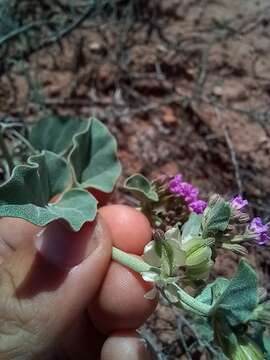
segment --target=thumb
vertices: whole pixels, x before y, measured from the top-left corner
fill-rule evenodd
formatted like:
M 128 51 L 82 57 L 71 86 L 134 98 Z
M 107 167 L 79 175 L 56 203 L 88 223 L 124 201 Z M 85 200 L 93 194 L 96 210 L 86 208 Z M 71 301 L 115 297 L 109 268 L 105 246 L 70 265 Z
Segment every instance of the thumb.
M 68 296 L 68 299 L 75 298 L 78 306 L 79 296 L 81 304 L 87 304 L 93 297 L 101 284 L 107 270 L 111 257 L 111 236 L 105 222 L 100 215 L 94 222 L 85 224 L 79 232 L 73 232 L 62 223 L 57 222 L 53 223 L 38 234 L 35 240 L 35 246 L 38 250 L 36 262 L 38 267 L 43 262 L 46 266 L 46 271 L 48 274 L 48 264 L 58 272 L 65 274 L 63 282 L 59 284 L 58 291 L 61 292 L 61 296 Z M 45 261 L 38 261 L 41 257 Z
M 38 349 L 42 343 L 45 348 L 49 347 L 71 326 L 73 322 L 86 308 L 95 295 L 102 282 L 111 258 L 111 241 L 110 234 L 102 218 L 98 217 L 95 222 L 85 224 L 80 232 L 73 233 L 61 223 L 53 223 L 40 233 L 39 229 L 23 221 L 14 219 L 0 219 L 0 243 L 5 244 L 2 248 L 8 247 L 9 252 L 0 265 L 0 319 L 6 319 L 5 327 L 10 328 L 10 333 L 22 333 L 22 330 L 26 330 L 30 337 L 29 341 L 15 337 L 3 342 L 26 352 L 27 344 L 31 344 L 31 351 L 33 351 L 33 341 Z M 5 351 L 1 346 L 0 342 L 0 350 Z M 18 323 L 17 319 L 22 319 Z

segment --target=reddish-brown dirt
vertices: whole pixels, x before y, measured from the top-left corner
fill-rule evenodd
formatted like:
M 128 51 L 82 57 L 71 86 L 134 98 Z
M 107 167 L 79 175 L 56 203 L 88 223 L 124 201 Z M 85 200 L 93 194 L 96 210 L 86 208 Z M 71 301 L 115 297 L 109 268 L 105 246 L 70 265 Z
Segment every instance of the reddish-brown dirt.
M 269 220 L 270 210 L 270 125 L 270 42 L 270 8 L 268 0 L 229 2 L 225 0 L 207 1 L 153 0 L 148 3 L 136 19 L 124 18 L 97 23 L 90 22 L 83 25 L 62 41 L 62 46 L 54 46 L 32 55 L 28 62 L 28 79 L 20 68 L 14 68 L 0 79 L 0 112 L 25 117 L 29 121 L 36 118 L 41 111 L 51 109 L 59 113 L 98 117 L 106 123 L 117 138 L 119 146 L 119 155 L 123 165 L 123 178 L 135 172 L 140 172 L 152 178 L 162 173 L 171 174 L 181 172 L 185 178 L 198 186 L 205 195 L 216 192 L 229 196 L 241 192 L 250 200 L 251 211 Z M 176 320 L 173 311 L 161 305 L 149 323 L 157 342 L 169 359 L 182 358 L 179 334 L 175 332 Z M 250 259 L 257 268 L 265 285 L 269 287 L 270 264 L 269 247 L 251 253 Z M 231 275 L 238 258 L 233 255 L 223 254 L 216 265 L 216 274 Z M 130 198 L 119 188 L 115 196 L 116 201 L 131 203 Z M 29 77 L 36 86 L 29 93 Z

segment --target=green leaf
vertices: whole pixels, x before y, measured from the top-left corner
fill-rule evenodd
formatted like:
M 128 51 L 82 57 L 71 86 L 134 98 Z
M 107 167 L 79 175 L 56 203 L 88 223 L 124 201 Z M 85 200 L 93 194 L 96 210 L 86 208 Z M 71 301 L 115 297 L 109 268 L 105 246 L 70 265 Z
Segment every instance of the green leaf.
M 210 234 L 214 234 L 220 231 L 224 231 L 227 229 L 231 215 L 231 208 L 229 204 L 223 200 L 224 199 L 219 198 L 212 204 L 211 204 L 205 209 L 202 220 L 203 233 L 204 237 L 210 236 L 208 235 Z
M 140 199 L 143 200 L 148 200 L 156 202 L 160 199 L 159 198 L 157 193 L 153 188 L 151 182 L 141 174 L 134 174 L 127 179 L 124 184 L 125 188 L 132 192 L 136 196 Z
M 263 359 L 263 355 L 260 349 L 253 340 L 246 335 L 245 324 L 252 319 L 253 312 L 257 305 L 258 300 L 257 293 L 257 280 L 256 275 L 252 268 L 243 260 L 241 260 L 236 273 L 234 277 L 230 280 L 223 278 L 219 278 L 205 288 L 195 299 L 212 307 L 209 320 L 213 327 L 216 341 L 222 348 L 229 359 Z
M 144 247 L 144 251 L 142 257 L 145 262 L 150 264 L 152 266 L 157 267 L 159 268 L 161 264 L 162 249 L 161 242 L 157 242 L 152 240 Z
M 210 284 L 208 284 L 196 298 L 199 301 L 205 303 L 209 305 L 214 305 L 218 298 L 221 296 L 228 286 L 230 282 L 228 279 L 220 277 Z
M 166 241 L 175 240 L 180 246 L 181 242 L 181 233 L 179 228 L 179 224 L 176 224 L 176 225 L 165 232 L 165 239 Z
M 111 193 L 121 172 L 121 165 L 117 158 L 117 147 L 115 139 L 109 131 L 106 126 L 96 119 L 93 118 L 87 121 L 87 127 L 73 137 L 73 148 L 72 148 L 68 159 L 73 167 L 77 185 L 78 186 L 86 189 L 91 188 L 99 190 L 105 193 Z
M 29 157 L 27 165 L 20 165 L 15 167 L 10 179 L 0 187 L 0 203 L 1 207 L 6 203 L 10 205 L 15 204 L 23 204 L 32 203 L 39 206 L 43 206 L 55 195 L 64 191 L 71 181 L 71 175 L 66 161 L 60 157 L 60 156 L 48 151 L 43 151 L 41 154 Z
M 57 203 L 52 204 L 48 204 L 47 209 L 51 214 L 47 215 L 48 219 L 44 225 L 51 221 L 56 219 L 56 218 L 65 220 L 69 223 L 73 230 L 78 231 L 82 226 L 85 222 L 94 220 L 96 216 L 97 208 L 97 202 L 95 198 L 87 191 L 82 189 L 74 188 L 64 193 Z
M 255 271 L 242 259 L 238 267 L 237 271 L 235 275 L 230 281 L 230 283 L 226 289 L 216 302 L 214 311 L 226 319 L 230 326 L 235 326 L 246 323 L 247 321 L 251 319 L 253 311 L 256 307 L 258 302 L 257 289 L 257 277 Z
M 71 182 L 71 177 L 67 163 L 64 159 L 57 155 L 48 151 L 43 151 L 40 155 L 36 155 L 29 158 L 27 165 L 20 165 L 14 168 L 12 175 L 9 181 L 0 186 L 0 216 L 21 218 L 39 226 L 44 226 L 53 221 L 58 219 L 62 219 L 68 222 L 72 229 L 77 232 L 86 221 L 90 221 L 95 218 L 97 205 L 94 197 L 86 191 L 79 189 L 73 189 L 64 193 L 56 203 L 51 204 L 50 201 L 54 196 L 63 192 Z
M 68 159 L 71 163 L 74 169 L 74 175 L 76 178 L 76 187 L 86 188 L 93 188 L 109 194 L 112 191 L 121 172 L 121 167 L 116 154 L 117 148 L 116 141 L 105 125 L 93 118 L 86 121 L 71 117 L 51 115 L 39 121 L 32 129 L 30 136 L 30 141 L 34 147 L 40 150 L 44 149 L 63 154 L 70 150 L 68 154 Z
M 185 243 L 189 241 L 192 237 L 199 235 L 201 228 L 202 219 L 202 215 L 194 213 L 191 213 L 187 222 L 185 223 L 184 224 L 182 228 L 182 242 Z
M 38 150 L 48 150 L 59 154 L 72 147 L 72 140 L 75 134 L 81 131 L 87 127 L 87 122 L 75 117 L 55 115 L 50 115 L 43 118 L 34 125 L 31 130 L 29 140 L 34 147 Z

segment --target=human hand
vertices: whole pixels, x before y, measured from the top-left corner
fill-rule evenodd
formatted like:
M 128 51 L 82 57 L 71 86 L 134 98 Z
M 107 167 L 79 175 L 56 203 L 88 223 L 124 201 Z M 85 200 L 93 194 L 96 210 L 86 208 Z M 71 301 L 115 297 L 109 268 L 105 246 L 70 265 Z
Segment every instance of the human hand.
M 146 218 L 136 210 L 122 205 L 110 205 L 100 209 L 97 219 L 93 224 L 85 224 L 80 233 L 72 233 L 63 224 L 53 223 L 40 233 L 40 229 L 20 219 L 0 218 L 0 359 L 51 359 L 100 359 L 104 360 L 139 359 L 150 359 L 150 355 L 143 341 L 133 331 L 142 324 L 155 308 L 156 302 L 144 299 L 144 294 L 150 287 L 134 272 L 111 260 L 112 244 L 125 251 L 140 255 L 145 245 L 151 238 L 151 228 Z

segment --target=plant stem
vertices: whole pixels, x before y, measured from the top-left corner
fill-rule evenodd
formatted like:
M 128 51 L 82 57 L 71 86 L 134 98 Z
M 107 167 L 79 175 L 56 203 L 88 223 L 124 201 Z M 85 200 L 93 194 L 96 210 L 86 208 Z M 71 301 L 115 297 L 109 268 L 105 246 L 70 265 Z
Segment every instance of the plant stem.
M 170 286 L 174 291 L 179 301 L 179 303 L 173 304 L 176 306 L 191 311 L 196 314 L 202 316 L 207 316 L 209 315 L 212 308 L 210 305 L 201 302 L 197 300 L 182 289 L 176 284 L 170 284 Z M 169 300 L 164 292 L 163 293 L 164 297 L 169 301 Z
M 139 273 L 151 270 L 151 266 L 138 257 L 134 255 L 123 252 L 125 251 L 120 250 L 117 248 L 113 247 L 112 250 L 112 259 L 122 264 Z
M 16 137 L 23 143 L 24 143 L 31 152 L 33 154 L 37 154 L 38 152 L 30 143 L 26 138 L 17 131 L 16 130 L 12 130 L 12 134 Z
M 5 159 L 6 159 L 9 169 L 10 174 L 12 170 L 14 166 L 14 164 L 12 158 L 10 154 L 7 146 L 4 139 L 3 133 L 0 129 L 0 148 Z
M 179 302 L 175 304 L 177 306 L 193 312 L 201 316 L 208 316 L 212 307 L 197 300 L 187 293 L 176 284 L 170 284 L 169 286 L 176 295 Z M 112 249 L 112 259 L 122 264 L 139 273 L 150 271 L 152 267 L 148 264 L 138 257 L 134 255 L 126 253 L 114 247 Z M 170 302 L 164 290 L 162 290 L 163 296 Z

